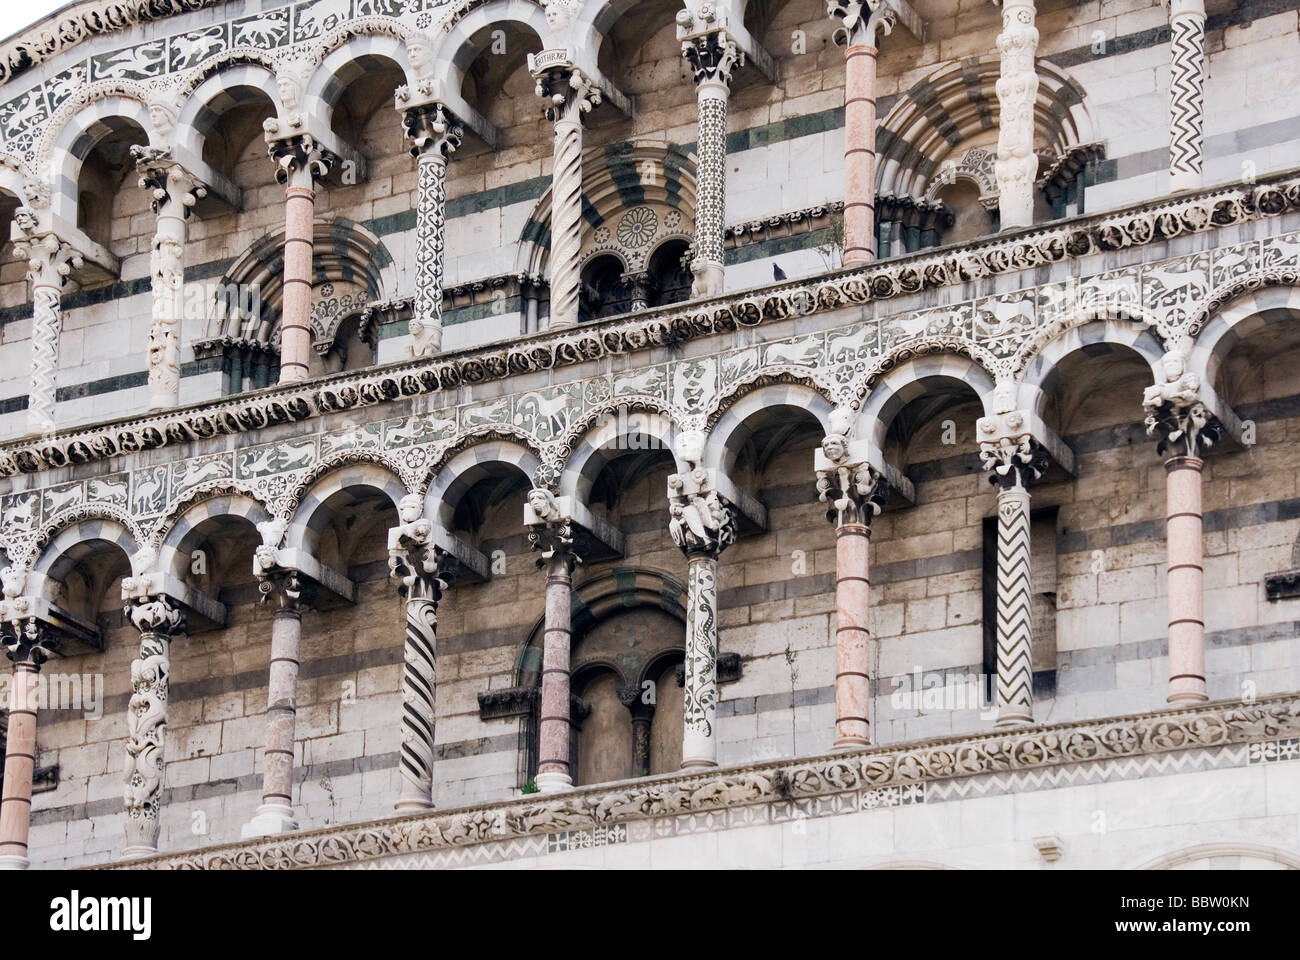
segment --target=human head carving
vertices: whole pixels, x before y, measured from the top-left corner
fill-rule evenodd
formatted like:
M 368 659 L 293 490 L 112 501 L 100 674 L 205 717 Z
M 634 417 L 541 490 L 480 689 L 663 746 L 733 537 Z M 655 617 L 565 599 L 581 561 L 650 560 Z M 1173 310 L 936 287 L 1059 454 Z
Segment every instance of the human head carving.
M 692 469 L 699 465 L 703 459 L 705 444 L 705 434 L 701 431 L 691 430 L 680 433 L 677 437 L 675 443 L 675 452 L 679 460 L 690 465 Z

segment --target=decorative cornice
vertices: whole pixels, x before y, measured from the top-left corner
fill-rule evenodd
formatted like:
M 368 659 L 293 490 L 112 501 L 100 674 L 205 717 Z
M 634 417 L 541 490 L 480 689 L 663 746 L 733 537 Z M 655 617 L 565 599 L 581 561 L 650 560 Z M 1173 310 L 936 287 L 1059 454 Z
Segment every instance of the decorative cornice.
M 1191 708 L 937 739 L 772 763 L 759 763 L 695 773 L 666 775 L 579 789 L 558 796 L 538 797 L 301 832 L 282 837 L 105 865 L 97 869 L 288 869 L 354 864 L 396 855 L 420 853 L 547 833 L 774 802 L 821 797 L 895 785 L 914 784 L 1004 772 L 1043 770 L 1068 764 L 1094 763 L 1300 735 L 1300 695 L 1291 694 L 1252 702 L 1220 701 Z
M 1254 221 L 1300 208 L 1300 178 L 1295 173 L 1262 183 L 1230 187 L 1075 220 L 1048 228 L 1023 228 L 957 248 L 924 252 L 866 268 L 829 274 L 612 318 L 575 329 L 555 331 L 434 357 L 426 357 L 260 391 L 255 394 L 92 425 L 42 438 L 0 444 L 0 477 L 32 472 L 308 419 L 322 414 L 409 398 L 534 371 L 565 368 L 605 357 L 676 344 L 797 316 L 807 316 L 1066 261 L 1102 252 L 1141 247 L 1176 237 Z M 965 336 L 933 336 L 907 346 L 912 355 L 947 350 L 978 356 L 979 345 Z M 1034 335 L 1006 363 L 1011 374 L 1024 366 L 1039 340 Z M 1257 283 L 1282 282 L 1297 271 L 1279 267 Z M 859 402 L 872 382 L 866 377 L 856 384 Z M 1204 323 L 1204 313 L 1193 307 L 1190 323 Z M 1235 289 L 1256 281 L 1233 279 Z M 897 363 L 899 355 L 882 359 Z

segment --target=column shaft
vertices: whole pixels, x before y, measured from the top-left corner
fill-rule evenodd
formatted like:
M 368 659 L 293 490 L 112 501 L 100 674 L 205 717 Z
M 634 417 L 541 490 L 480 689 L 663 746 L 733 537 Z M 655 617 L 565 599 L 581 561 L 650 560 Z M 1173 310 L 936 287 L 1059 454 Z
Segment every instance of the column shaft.
M 180 341 L 184 303 L 184 248 L 186 233 L 184 208 L 176 197 L 162 200 L 158 210 L 157 229 L 153 241 L 151 271 L 152 309 L 147 360 L 150 410 L 172 407 L 179 403 L 180 365 Z
M 1170 20 L 1171 39 L 1170 138 L 1171 188 L 1174 192 L 1199 188 L 1202 184 L 1203 156 L 1203 132 L 1206 14 L 1203 0 L 1172 0 Z
M 284 254 L 284 284 L 280 330 L 280 383 L 304 380 L 308 375 L 308 363 L 311 346 L 310 320 L 312 277 L 314 198 L 310 174 L 305 172 L 294 176 L 286 190 L 286 220 Z
M 717 766 L 716 720 L 717 694 L 716 664 L 717 658 L 717 634 L 716 557 L 707 554 L 691 553 L 688 559 L 688 581 L 687 622 L 685 644 L 684 711 L 682 769 Z
M 420 154 L 417 165 L 418 175 L 415 318 L 419 325 L 419 334 L 413 346 L 415 356 L 436 355 L 442 350 L 444 247 L 447 160 L 439 151 L 429 150 Z
M 1202 477 L 1203 461 L 1198 458 L 1181 456 L 1167 460 L 1167 565 L 1169 622 L 1168 633 L 1170 680 L 1168 703 L 1208 700 L 1206 679 L 1203 607 Z
M 542 793 L 558 792 L 572 786 L 569 749 L 571 728 L 570 686 L 571 616 L 572 570 L 568 553 L 557 549 L 548 561 L 541 689 L 539 743 L 539 763 L 536 784 Z
M 33 775 L 35 766 L 38 675 L 38 667 L 31 662 L 14 662 L 12 674 L 2 793 L 0 797 L 0 869 L 24 869 L 29 865 L 28 850 Z
M 870 698 L 869 686 L 870 636 L 868 631 L 869 609 L 869 559 L 870 527 L 859 523 L 843 523 L 836 530 L 836 705 L 835 748 L 850 748 L 870 744 L 869 710 Z
M 560 328 L 576 325 L 579 317 L 580 256 L 582 227 L 582 153 L 583 135 L 581 119 L 567 114 L 555 121 L 552 197 L 550 269 L 551 277 L 549 327 Z
M 868 263 L 874 256 L 875 213 L 874 208 L 875 173 L 877 47 L 864 43 L 849 45 L 846 54 L 845 147 L 845 195 L 843 255 L 844 267 Z
M 160 829 L 159 818 L 163 777 L 169 673 L 170 636 L 152 631 L 141 631 L 140 657 L 131 664 L 132 694 L 128 704 L 127 725 L 125 792 L 126 836 L 125 857 L 146 856 L 157 852 Z
M 59 340 L 61 329 L 61 308 L 60 287 L 49 283 L 33 283 L 32 356 L 32 367 L 28 403 L 28 430 L 32 433 L 49 433 L 55 429 L 55 415 Z
M 402 718 L 401 770 L 402 784 L 396 808 L 400 813 L 433 808 L 433 773 L 435 734 L 436 651 L 437 600 L 427 597 L 413 597 L 406 600 L 406 636 L 402 685 L 403 712 Z
M 1001 489 L 998 494 L 996 631 L 998 726 L 1010 726 L 1032 722 L 1032 604 L 1030 562 L 1030 495 L 1022 485 Z
M 1000 77 L 996 84 L 1000 115 L 995 172 L 999 188 L 1000 221 L 1003 229 L 1029 225 L 1033 223 L 1034 189 L 1039 162 L 1034 151 L 1035 110 L 1039 81 L 1034 64 L 1039 36 L 1035 24 L 1035 8 L 1033 0 L 1003 0 L 1003 30 L 996 39 L 1001 58 Z
M 695 218 L 695 245 L 692 271 L 695 277 L 695 288 L 692 292 L 697 296 L 715 296 L 724 292 L 724 243 L 726 188 L 726 144 L 729 86 L 722 79 L 704 79 L 697 83 L 698 114 L 697 173 L 698 191 Z
M 292 802 L 297 690 L 301 628 L 301 608 L 298 602 L 298 582 L 295 576 L 269 590 L 267 581 L 261 585 L 265 593 L 276 592 L 280 594 L 272 623 L 271 654 L 268 683 L 266 745 L 263 756 L 263 800 L 254 818 L 244 826 L 241 835 L 244 839 L 287 832 L 297 829 Z

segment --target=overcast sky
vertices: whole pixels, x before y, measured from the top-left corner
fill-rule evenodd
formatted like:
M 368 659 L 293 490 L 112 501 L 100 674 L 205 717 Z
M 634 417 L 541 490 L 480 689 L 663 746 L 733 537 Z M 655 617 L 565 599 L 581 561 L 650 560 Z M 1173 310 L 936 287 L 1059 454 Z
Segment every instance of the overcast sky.
M 7 38 L 20 31 L 52 12 L 68 4 L 70 0 L 5 0 L 0 5 L 0 38 Z

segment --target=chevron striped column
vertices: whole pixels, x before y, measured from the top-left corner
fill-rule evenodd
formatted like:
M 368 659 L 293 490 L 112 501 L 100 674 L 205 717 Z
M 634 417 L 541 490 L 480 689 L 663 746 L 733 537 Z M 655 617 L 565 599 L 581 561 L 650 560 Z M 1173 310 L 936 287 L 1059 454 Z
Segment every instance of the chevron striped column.
M 1172 0 L 1170 11 L 1171 46 L 1170 129 L 1170 156 L 1171 190 L 1175 192 L 1200 188 L 1202 184 L 1203 158 L 1203 132 L 1206 12 L 1203 0 Z
M 1208 699 L 1205 660 L 1205 632 L 1203 610 L 1203 542 L 1202 481 L 1203 461 L 1197 457 L 1177 456 L 1166 461 L 1167 481 L 1167 520 L 1168 636 L 1170 679 L 1168 702 L 1175 703 L 1204 701 Z
M 998 727 L 1032 723 L 1032 601 L 1030 567 L 1030 495 L 1018 480 L 1013 486 L 1001 488 L 998 494 L 996 632 Z

